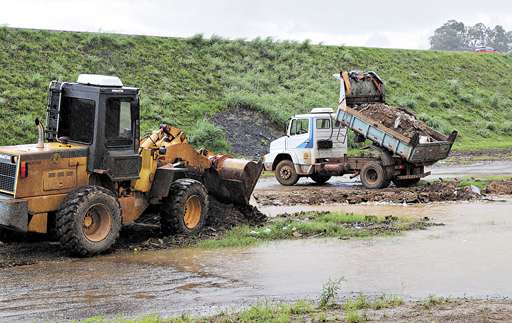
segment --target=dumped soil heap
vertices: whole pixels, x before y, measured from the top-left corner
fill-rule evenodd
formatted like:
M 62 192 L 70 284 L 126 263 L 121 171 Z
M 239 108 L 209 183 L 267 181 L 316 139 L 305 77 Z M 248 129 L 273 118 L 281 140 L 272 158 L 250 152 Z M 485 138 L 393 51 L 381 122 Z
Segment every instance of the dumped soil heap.
M 447 182 L 439 181 L 421 186 L 404 189 L 405 188 L 389 188 L 381 190 L 369 190 L 360 188 L 335 190 L 326 187 L 313 190 L 308 190 L 306 194 L 303 189 L 299 189 L 291 191 L 257 191 L 254 195 L 259 204 L 263 206 L 273 205 L 277 206 L 284 205 L 298 205 L 302 204 L 317 205 L 333 203 L 342 203 L 355 204 L 367 202 L 408 203 L 408 204 L 450 201 L 467 201 L 477 199 L 481 197 L 481 195 L 471 190 L 471 187 L 459 187 L 457 182 L 453 181 Z
M 253 159 L 258 159 L 267 153 L 270 142 L 283 135 L 283 127 L 279 127 L 269 120 L 266 116 L 259 112 L 243 107 L 235 107 L 220 112 L 214 115 L 211 120 L 214 124 L 220 127 L 226 132 L 228 141 L 232 148 L 233 152 L 242 156 Z
M 354 105 L 352 108 L 367 117 L 380 122 L 383 125 L 400 133 L 406 137 L 412 138 L 416 132 L 421 136 L 425 136 L 428 137 L 428 141 L 434 141 L 438 140 L 439 135 L 435 132 L 423 122 L 417 119 L 413 113 L 404 108 L 390 106 L 383 103 L 374 103 L 370 104 Z

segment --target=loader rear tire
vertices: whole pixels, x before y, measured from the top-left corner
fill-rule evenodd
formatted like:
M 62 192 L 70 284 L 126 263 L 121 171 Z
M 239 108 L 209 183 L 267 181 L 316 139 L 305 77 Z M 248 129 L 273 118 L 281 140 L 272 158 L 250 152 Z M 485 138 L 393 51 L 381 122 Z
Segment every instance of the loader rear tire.
M 169 195 L 164 201 L 161 210 L 161 231 L 166 236 L 179 233 L 190 235 L 194 235 L 200 232 L 204 227 L 206 223 L 208 212 L 208 192 L 202 183 L 196 180 L 190 179 L 179 179 L 171 184 Z
M 68 253 L 74 256 L 85 257 L 97 255 L 108 250 L 118 239 L 122 223 L 121 208 L 119 203 L 114 193 L 102 187 L 96 186 L 85 186 L 69 194 L 56 215 L 56 232 L 61 245 Z
M 291 160 L 281 160 L 278 164 L 275 170 L 275 176 L 277 180 L 281 185 L 288 186 L 293 186 L 298 182 L 299 178 L 298 174 L 296 172 L 294 164 Z
M 328 175 L 313 174 L 309 176 L 313 181 L 320 185 L 322 185 L 326 183 L 332 177 Z
M 387 176 L 386 172 L 383 166 L 379 162 L 370 162 L 365 165 L 362 169 L 360 174 L 360 178 L 362 183 L 366 188 L 371 189 L 379 189 L 388 187 L 391 181 Z

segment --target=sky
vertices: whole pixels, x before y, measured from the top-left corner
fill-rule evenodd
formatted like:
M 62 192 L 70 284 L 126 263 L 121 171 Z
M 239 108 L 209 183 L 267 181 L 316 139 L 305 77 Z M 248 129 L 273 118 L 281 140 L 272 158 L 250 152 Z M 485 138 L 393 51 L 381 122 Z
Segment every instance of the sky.
M 271 37 L 277 40 L 310 40 L 314 43 L 341 45 L 395 48 L 424 49 L 429 48 L 429 38 L 438 27 L 452 18 L 471 25 L 480 22 L 493 26 L 500 24 L 507 30 L 512 30 L 512 0 L 432 0 L 428 1 L 402 0 L 368 0 L 364 1 L 330 0 L 195 0 L 45 0 L 2 0 L 0 10 L 0 25 L 26 28 L 120 33 L 183 37 L 199 34 L 206 36 L 216 35 L 227 38 L 242 38 Z

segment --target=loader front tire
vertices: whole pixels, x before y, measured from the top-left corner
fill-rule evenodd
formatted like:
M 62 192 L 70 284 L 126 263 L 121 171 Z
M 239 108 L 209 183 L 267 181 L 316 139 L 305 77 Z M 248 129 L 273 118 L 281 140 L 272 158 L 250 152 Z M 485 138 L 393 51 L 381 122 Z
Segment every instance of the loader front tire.
M 161 210 L 161 231 L 166 236 L 179 233 L 189 235 L 194 235 L 200 232 L 205 225 L 208 213 L 208 194 L 206 189 L 202 183 L 196 180 L 190 179 L 179 179 L 171 184 L 169 195 L 164 201 Z
M 275 176 L 277 180 L 281 185 L 288 186 L 292 186 L 296 184 L 299 180 L 299 176 L 296 172 L 294 164 L 291 160 L 281 160 L 278 164 L 275 170 Z
M 96 186 L 85 186 L 69 194 L 56 215 L 56 232 L 61 245 L 70 254 L 74 256 L 85 257 L 97 255 L 108 250 L 118 239 L 122 223 L 121 210 L 120 205 L 114 193 L 102 187 Z

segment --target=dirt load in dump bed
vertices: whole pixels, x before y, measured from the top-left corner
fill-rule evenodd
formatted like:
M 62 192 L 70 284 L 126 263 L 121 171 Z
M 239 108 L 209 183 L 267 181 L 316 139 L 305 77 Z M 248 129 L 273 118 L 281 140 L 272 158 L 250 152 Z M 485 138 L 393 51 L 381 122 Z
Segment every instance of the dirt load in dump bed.
M 379 122 L 386 127 L 394 130 L 411 139 L 415 133 L 419 133 L 420 136 L 425 136 L 429 137 L 428 141 L 436 141 L 437 136 L 434 131 L 422 121 L 418 120 L 414 114 L 406 109 L 401 107 L 395 107 L 387 105 L 383 103 L 373 103 L 369 104 L 362 104 L 353 106 L 352 108 L 367 117 L 371 119 Z

